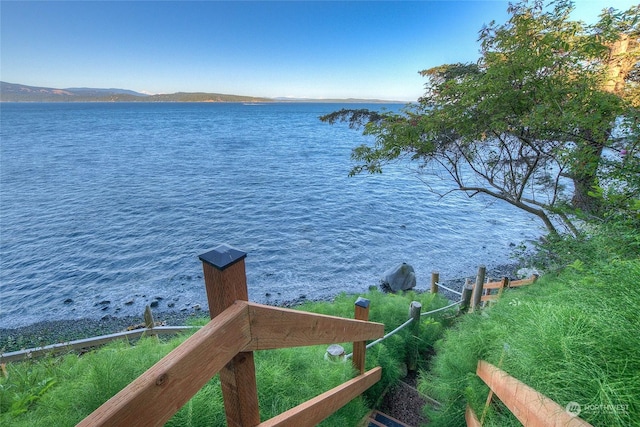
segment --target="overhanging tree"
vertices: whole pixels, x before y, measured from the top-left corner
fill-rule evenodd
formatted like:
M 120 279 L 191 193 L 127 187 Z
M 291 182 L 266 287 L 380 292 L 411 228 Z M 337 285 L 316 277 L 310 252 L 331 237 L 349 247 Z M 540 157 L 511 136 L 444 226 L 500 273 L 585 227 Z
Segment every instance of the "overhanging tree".
M 351 174 L 363 172 L 379 173 L 388 162 L 407 157 L 428 173 L 425 180 L 444 174 L 453 184 L 450 191 L 462 191 L 470 195 L 483 194 L 502 200 L 539 217 L 550 232 L 557 233 L 556 224 L 563 223 L 572 233 L 578 233 L 567 212 L 578 210 L 594 216 L 600 211 L 600 199 L 597 190 L 605 151 L 622 143 L 611 136 L 621 118 L 637 116 L 638 85 L 634 78 L 638 73 L 639 48 L 638 5 L 623 13 L 606 9 L 597 25 L 591 27 L 568 18 L 574 6 L 568 1 L 557 1 L 546 7 L 539 0 L 530 4 L 526 1 L 509 7 L 510 19 L 503 25 L 491 23 L 480 31 L 481 57 L 477 63 L 443 65 L 420 72 L 427 79 L 424 96 L 398 113 L 357 110 L 343 110 L 320 117 L 325 122 L 348 121 L 352 127 L 364 126 L 364 134 L 375 136 L 375 144 L 356 147 L 351 155 L 357 163 Z M 626 157 L 638 157 L 637 122 L 627 121 Z

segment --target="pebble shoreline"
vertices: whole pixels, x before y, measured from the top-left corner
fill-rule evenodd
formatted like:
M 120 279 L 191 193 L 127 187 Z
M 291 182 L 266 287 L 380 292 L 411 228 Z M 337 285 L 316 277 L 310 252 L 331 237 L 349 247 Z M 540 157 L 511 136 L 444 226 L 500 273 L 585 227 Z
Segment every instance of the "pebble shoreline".
M 120 332 L 144 322 L 142 312 L 139 316 L 125 316 L 121 317 L 107 316 L 100 318 L 90 318 L 48 321 L 44 321 L 13 329 L 0 328 L 0 352 L 2 353 L 43 346 L 58 343 Z M 154 320 L 170 326 L 184 326 L 188 320 L 199 317 L 208 318 L 208 310 L 199 310 L 195 311 L 154 311 Z M 522 266 L 515 264 L 497 266 L 487 271 L 487 277 L 496 279 L 505 276 L 512 278 L 516 278 L 516 271 Z M 444 280 L 443 284 L 454 289 L 461 289 L 465 279 Z M 444 289 L 440 289 L 439 293 L 451 301 L 457 301 L 461 298 L 455 294 Z M 308 301 L 302 298 L 294 301 L 282 302 L 279 306 L 292 307 Z M 416 290 L 420 292 L 430 291 L 422 285 Z M 331 297 L 324 300 L 330 301 Z

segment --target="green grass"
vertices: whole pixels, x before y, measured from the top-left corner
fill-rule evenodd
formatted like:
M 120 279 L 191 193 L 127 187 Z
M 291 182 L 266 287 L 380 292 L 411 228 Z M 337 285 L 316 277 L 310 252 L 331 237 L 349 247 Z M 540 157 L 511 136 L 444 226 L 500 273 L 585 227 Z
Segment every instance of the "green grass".
M 533 286 L 506 291 L 498 303 L 482 312 L 467 315 L 437 343 L 437 353 L 430 371 L 422 373 L 418 389 L 443 402 L 443 408 L 440 412 L 428 411 L 434 426 L 464 426 L 464 408 L 468 401 L 480 417 L 489 390 L 475 374 L 477 359 L 487 360 L 552 399 L 564 408 L 569 402 L 577 402 L 583 407 L 580 417 L 597 426 L 640 426 L 640 317 L 637 310 L 640 305 L 640 260 L 637 249 L 637 231 L 615 236 L 608 227 L 578 241 L 555 242 L 554 262 L 565 267 L 544 276 Z M 491 426 L 520 425 L 504 407 L 499 404 L 490 408 L 484 425 Z
M 62 357 L 50 357 L 7 365 L 8 377 L 0 377 L 0 425 L 25 426 L 73 426 L 186 339 L 186 335 L 166 341 L 146 337 L 132 345 L 126 342 L 117 342 L 83 355 L 69 354 Z M 325 346 L 305 347 L 255 352 L 255 360 L 261 419 L 266 420 L 352 378 L 355 374 L 350 362 L 338 363 L 324 360 Z M 357 398 L 323 422 L 323 426 L 348 426 L 357 425 L 388 386 L 399 380 L 406 355 L 405 340 L 410 337 L 407 329 L 367 351 L 367 367 L 383 366 L 383 379 L 363 396 Z M 212 426 L 226 424 L 219 380 L 216 375 L 169 421 L 168 426 Z M 373 291 L 364 296 L 371 300 L 370 320 L 385 323 L 387 332 L 407 320 L 409 303 L 415 299 L 423 304 L 423 311 L 444 306 L 448 303 L 442 298 L 427 294 L 389 295 Z M 353 318 L 355 296 L 343 294 L 330 303 L 310 303 L 298 308 L 307 311 Z M 436 318 L 423 318 L 417 340 L 419 354 L 425 354 L 443 331 L 446 314 L 438 313 Z M 346 351 L 351 352 L 351 343 L 343 343 Z M 205 318 L 190 323 L 205 324 Z

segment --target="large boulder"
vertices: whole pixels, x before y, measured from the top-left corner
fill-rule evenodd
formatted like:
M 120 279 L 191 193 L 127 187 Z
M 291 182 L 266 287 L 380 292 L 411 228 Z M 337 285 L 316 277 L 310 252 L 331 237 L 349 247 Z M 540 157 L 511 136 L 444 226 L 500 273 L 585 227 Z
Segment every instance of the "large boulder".
M 386 292 L 394 292 L 410 290 L 416 286 L 416 278 L 414 270 L 412 266 L 406 263 L 402 263 L 384 272 L 381 281 L 381 289 Z

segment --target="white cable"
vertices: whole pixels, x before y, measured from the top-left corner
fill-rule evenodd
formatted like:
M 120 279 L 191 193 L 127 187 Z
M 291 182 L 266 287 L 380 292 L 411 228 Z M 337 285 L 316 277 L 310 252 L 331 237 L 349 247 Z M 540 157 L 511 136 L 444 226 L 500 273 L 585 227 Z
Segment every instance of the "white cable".
M 413 318 L 410 318 L 404 323 L 382 337 L 370 343 L 366 346 L 366 349 L 368 349 L 380 342 L 400 331 L 402 329 L 408 325 L 413 321 Z M 346 354 L 345 359 L 348 359 L 352 357 L 353 353 L 351 353 L 347 355 Z
M 380 338 L 366 345 L 366 349 L 368 349 L 391 336 L 395 334 L 411 323 L 415 319 L 411 318 L 405 322 L 392 331 Z M 461 303 L 461 300 L 444 307 L 427 312 L 421 314 L 421 316 L 432 314 L 441 311 L 445 310 Z M 347 355 L 346 354 L 345 359 L 348 359 L 352 357 L 353 353 L 351 353 Z
M 445 289 L 449 291 L 458 295 L 462 295 L 462 293 L 454 290 L 443 285 L 439 283 L 436 283 L 437 286 Z
M 429 312 L 421 313 L 421 316 L 429 315 L 430 314 L 444 310 L 445 310 L 454 306 L 462 303 L 462 301 L 457 301 L 459 302 L 456 302 L 444 307 L 430 311 Z

